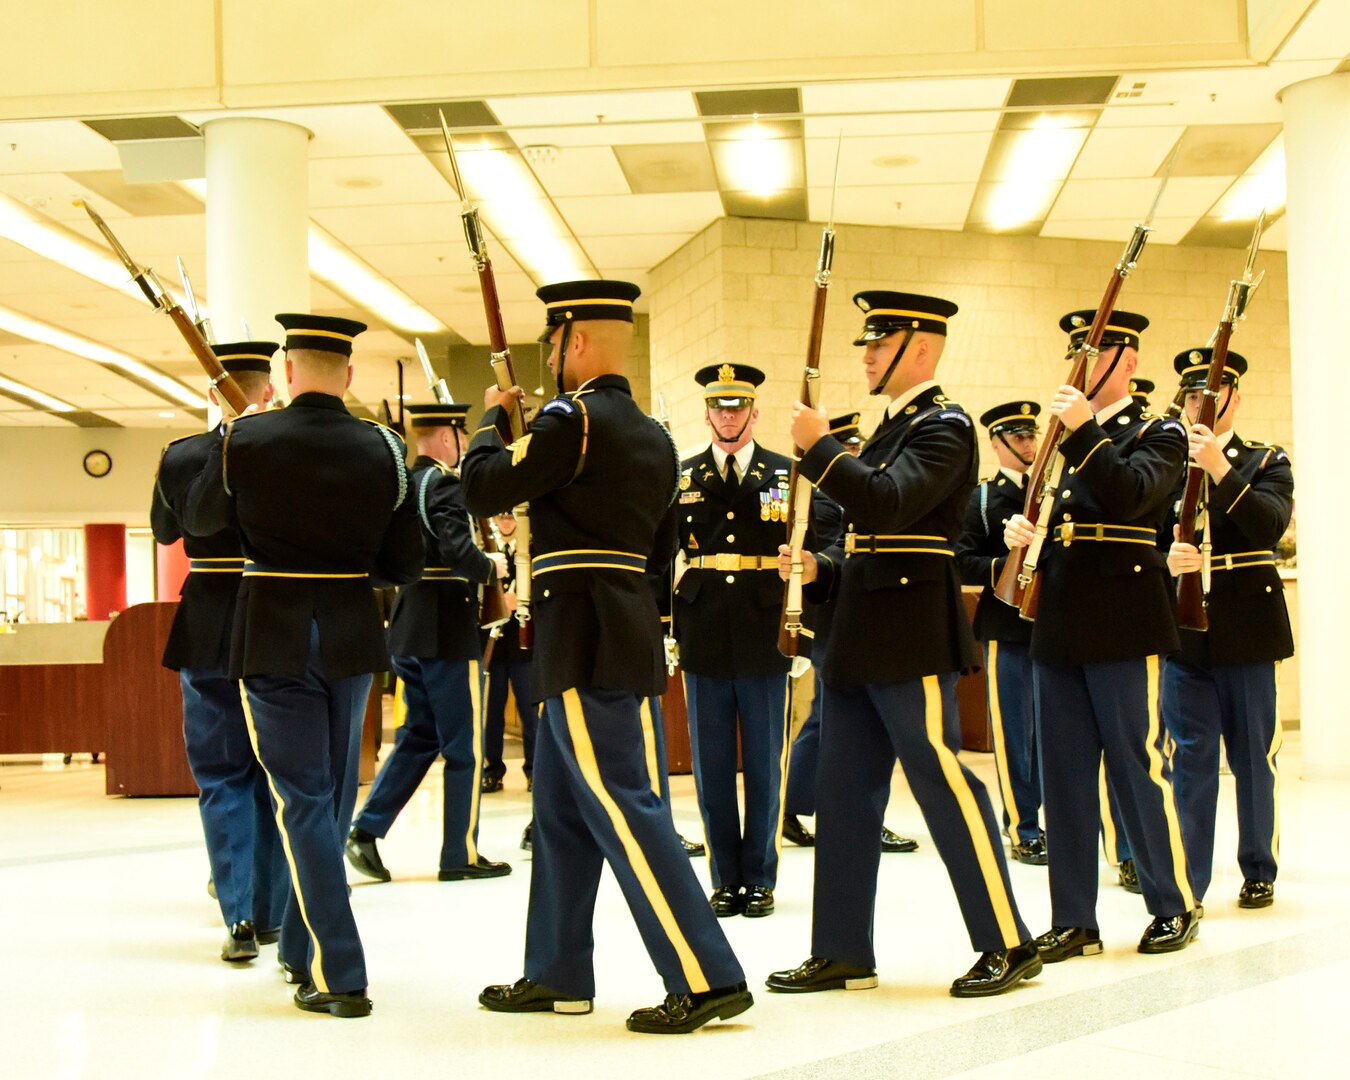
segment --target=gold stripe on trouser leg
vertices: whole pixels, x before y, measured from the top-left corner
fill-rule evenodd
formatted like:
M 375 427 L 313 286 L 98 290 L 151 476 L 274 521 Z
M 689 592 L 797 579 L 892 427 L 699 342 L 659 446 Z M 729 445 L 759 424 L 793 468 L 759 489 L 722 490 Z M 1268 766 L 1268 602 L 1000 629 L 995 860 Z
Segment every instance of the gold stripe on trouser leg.
M 714 865 L 713 847 L 710 841 L 710 831 L 708 819 L 703 804 L 701 788 L 696 768 L 695 770 L 696 796 L 700 818 L 703 828 L 705 850 L 709 861 L 710 868 Z M 681 681 L 686 707 L 687 718 L 691 718 L 691 711 L 689 705 L 688 682 L 687 673 L 681 669 Z M 691 746 L 691 769 L 694 769 L 693 762 L 694 751 L 693 744 L 695 737 L 691 720 L 687 724 L 689 730 Z
M 660 778 L 653 717 L 649 698 L 643 696 L 639 710 L 646 763 L 651 791 L 660 797 Z
M 406 685 L 400 677 L 395 676 L 393 717 L 391 727 L 394 731 L 406 722 L 407 714 Z
M 471 802 L 468 826 L 465 838 L 467 865 L 472 866 L 479 860 L 475 837 L 479 816 L 482 777 L 484 721 L 482 696 L 479 679 L 480 673 L 480 663 L 471 659 L 468 663 L 469 671 L 469 687 L 471 700 L 473 729 L 472 749 L 474 760 L 474 769 L 471 790 Z
M 1020 944 L 1020 936 L 1012 908 L 1011 899 L 1005 886 L 995 851 L 985 827 L 975 795 L 954 752 L 943 741 L 943 713 L 941 689 L 938 676 L 925 676 L 923 680 L 926 736 L 936 755 L 944 777 L 961 811 L 981 872 L 992 908 L 1006 947 L 1012 948 Z
M 1283 744 L 1283 735 L 1280 705 L 1280 662 L 1276 660 L 1274 673 L 1275 685 L 1275 720 L 1272 741 L 1267 754 L 1267 764 L 1272 774 L 1273 784 L 1272 796 L 1273 830 L 1271 845 L 1272 854 L 1278 866 L 1279 856 L 1280 826 L 1280 784 L 1278 767 L 1276 763 L 1276 757 Z
M 783 822 L 785 810 L 785 803 L 791 745 L 791 715 L 793 692 L 793 680 L 788 675 L 785 696 L 783 723 L 783 743 L 780 755 L 780 775 L 778 797 L 779 803 L 775 835 L 775 850 L 777 857 L 781 859 Z
M 708 992 L 710 987 L 698 961 L 681 930 L 644 853 L 621 810 L 605 787 L 586 723 L 583 704 L 577 691 L 573 689 L 564 692 L 562 696 L 570 738 L 582 777 L 608 816 L 636 878 L 677 956 L 692 993 Z
M 312 942 L 313 954 L 309 975 L 316 989 L 324 994 L 330 991 L 323 973 L 321 944 L 310 922 L 288 831 L 285 822 L 285 802 L 276 786 L 270 771 L 262 763 L 255 723 L 246 691 L 241 681 L 239 690 L 249 736 L 253 751 L 261 766 L 276 804 L 275 819 L 281 839 L 297 900 L 298 908 Z
M 1108 863 L 1114 866 L 1119 865 L 1121 860 L 1118 848 L 1117 828 L 1112 815 L 1110 803 L 1109 790 L 1104 757 L 1099 762 L 1099 808 L 1104 848 Z
M 996 768 L 1003 799 L 1009 820 L 1007 834 L 1013 844 L 1020 842 L 1020 835 L 1017 830 L 1021 820 L 1021 814 L 1016 804 L 1008 759 L 1001 707 L 1001 698 L 998 686 L 998 641 L 990 641 L 989 646 L 986 681 L 989 693 L 989 704 L 992 734 L 994 739 Z
M 1159 656 L 1153 655 L 1146 658 L 1148 722 L 1146 748 L 1149 761 L 1149 777 L 1158 788 L 1162 799 L 1162 808 L 1166 820 L 1174 881 L 1188 912 L 1196 907 L 1187 873 L 1185 852 L 1171 784 L 1163 778 L 1163 760 L 1157 745 L 1160 727 L 1159 704 Z

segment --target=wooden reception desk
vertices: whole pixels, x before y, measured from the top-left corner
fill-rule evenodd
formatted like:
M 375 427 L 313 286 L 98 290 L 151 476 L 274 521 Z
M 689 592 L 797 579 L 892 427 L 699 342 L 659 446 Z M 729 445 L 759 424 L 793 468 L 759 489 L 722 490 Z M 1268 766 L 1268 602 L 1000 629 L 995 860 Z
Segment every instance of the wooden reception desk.
M 162 667 L 160 662 L 178 602 L 137 604 L 108 622 L 21 625 L 16 633 L 0 635 L 0 754 L 103 752 L 106 756 L 106 792 L 112 796 L 197 795 L 184 750 L 179 675 Z M 361 781 L 373 780 L 380 711 L 378 682 L 368 704 L 362 751 Z

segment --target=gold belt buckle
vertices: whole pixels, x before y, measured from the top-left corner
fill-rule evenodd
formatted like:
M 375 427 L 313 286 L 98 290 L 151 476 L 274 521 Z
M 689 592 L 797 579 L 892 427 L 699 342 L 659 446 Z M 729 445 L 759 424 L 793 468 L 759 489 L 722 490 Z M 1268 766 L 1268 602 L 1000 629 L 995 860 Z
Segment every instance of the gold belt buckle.
M 1231 571 L 1234 567 L 1232 554 L 1223 555 L 1224 564 L 1226 569 Z
M 856 534 L 851 530 L 845 534 L 844 543 L 844 547 L 846 556 L 850 556 L 854 554 L 856 549 Z
M 1071 522 L 1060 525 L 1060 538 L 1065 548 L 1069 547 L 1075 538 L 1075 524 Z
M 734 571 L 740 569 L 740 556 L 735 554 L 727 553 L 718 553 L 713 556 L 714 560 L 714 568 L 718 571 L 725 572 Z

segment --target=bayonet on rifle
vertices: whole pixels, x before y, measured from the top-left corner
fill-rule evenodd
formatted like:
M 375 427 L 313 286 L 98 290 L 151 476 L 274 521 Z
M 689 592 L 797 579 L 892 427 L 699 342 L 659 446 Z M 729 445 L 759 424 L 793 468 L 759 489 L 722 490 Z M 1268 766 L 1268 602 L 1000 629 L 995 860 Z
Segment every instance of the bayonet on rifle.
M 179 256 L 177 262 L 180 278 L 183 288 L 188 313 L 193 323 L 206 341 L 214 345 L 214 338 L 211 331 L 209 319 L 201 313 L 184 260 Z
M 453 404 L 454 400 L 445 379 L 437 375 L 424 345 L 420 338 L 415 338 L 414 343 L 423 371 L 429 387 L 438 404 Z

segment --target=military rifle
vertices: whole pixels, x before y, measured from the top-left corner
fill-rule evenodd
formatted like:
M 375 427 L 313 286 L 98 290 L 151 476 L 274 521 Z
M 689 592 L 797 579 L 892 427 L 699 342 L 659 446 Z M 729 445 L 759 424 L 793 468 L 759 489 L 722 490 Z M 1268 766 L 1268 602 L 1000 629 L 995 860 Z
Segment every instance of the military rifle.
M 1049 536 L 1049 527 L 1064 465 L 1059 448 L 1069 432 L 1058 415 L 1051 415 L 1039 453 L 1027 475 L 1024 513 L 1035 532 L 1028 546 L 1011 549 L 994 591 L 999 600 L 1019 608 L 1022 619 L 1035 620 L 1039 605 L 1040 581 L 1037 572 L 1041 555 Z M 1099 354 L 1101 342 L 1125 279 L 1133 271 L 1142 252 L 1161 198 L 1177 156 L 1174 149 L 1148 214 L 1143 223 L 1136 224 L 1121 257 L 1111 272 L 1102 298 L 1086 334 L 1073 354 L 1073 364 L 1065 384 L 1086 393 L 1086 379 Z
M 185 263 L 180 255 L 177 259 L 177 264 L 189 315 L 194 325 L 203 338 L 210 344 L 215 344 L 215 339 L 210 326 L 210 321 L 200 310 Z
M 465 236 L 477 274 L 488 326 L 491 364 L 498 388 L 505 391 L 518 384 L 507 340 L 492 262 L 487 250 L 477 208 L 473 206 L 459 170 L 448 126 L 442 110 L 438 115 L 456 189 L 461 199 L 461 215 Z M 527 650 L 532 646 L 532 568 L 530 552 L 530 527 L 528 505 L 523 503 L 512 509 L 517 525 L 515 536 L 515 577 L 520 649 Z M 517 443 L 527 435 L 528 427 L 522 403 L 518 402 L 508 413 L 512 442 Z
M 1223 314 L 1211 342 L 1212 351 L 1210 365 L 1195 421 L 1212 432 L 1216 422 L 1223 375 L 1236 323 L 1245 318 L 1247 305 L 1265 273 L 1253 278 L 1254 265 L 1264 227 L 1265 215 L 1263 211 L 1255 225 L 1241 280 L 1231 280 Z M 1201 569 L 1179 575 L 1177 583 L 1177 623 L 1183 628 L 1199 631 L 1208 630 L 1207 601 L 1210 588 L 1212 543 L 1206 528 L 1204 540 L 1198 545 L 1202 559 Z M 1187 479 L 1178 519 L 1178 541 L 1196 546 L 1197 533 L 1204 527 L 1208 497 L 1208 473 L 1193 460 L 1188 463 Z
M 798 656 L 803 628 L 804 548 L 810 523 L 813 484 L 799 471 L 804 450 L 794 446 L 789 485 L 789 499 L 787 511 L 788 531 L 787 541 L 791 559 L 789 576 L 785 584 L 777 646 L 781 654 L 792 659 Z M 814 284 L 812 317 L 799 401 L 811 410 L 818 407 L 821 353 L 827 296 L 831 278 L 835 244 L 834 213 L 838 184 L 842 138 L 841 132 L 837 147 L 834 183 L 829 219 L 823 230 Z
M 496 574 L 494 565 L 493 577 L 483 587 L 479 624 L 481 628 L 489 631 L 489 649 L 502 632 L 502 626 L 511 619 L 500 578 Z M 454 399 L 444 378 L 437 375 L 422 341 L 418 338 L 414 342 L 417 353 L 430 389 L 437 403 L 445 405 L 454 404 Z M 491 518 L 471 519 L 479 546 L 488 554 L 500 554 L 499 535 Z M 481 665 L 485 668 L 490 661 L 491 651 L 486 651 Z
M 668 587 L 668 615 L 662 620 L 666 624 L 663 639 L 663 645 L 668 675 L 673 676 L 679 664 L 679 646 L 674 634 L 675 584 L 675 560 L 678 556 L 678 549 L 666 572 Z M 664 393 L 658 390 L 659 422 L 666 431 L 674 447 L 674 440 L 671 434 L 671 421 Z M 677 472 L 679 468 L 678 446 L 676 447 Z
M 208 376 L 211 386 L 217 389 L 224 401 L 237 416 L 248 407 L 249 403 L 239 385 L 223 367 L 213 351 L 207 338 L 195 322 L 165 287 L 151 268 L 142 268 L 135 263 L 104 220 L 87 202 L 81 202 L 89 216 L 128 271 L 132 279 L 155 308 L 167 314 Z

